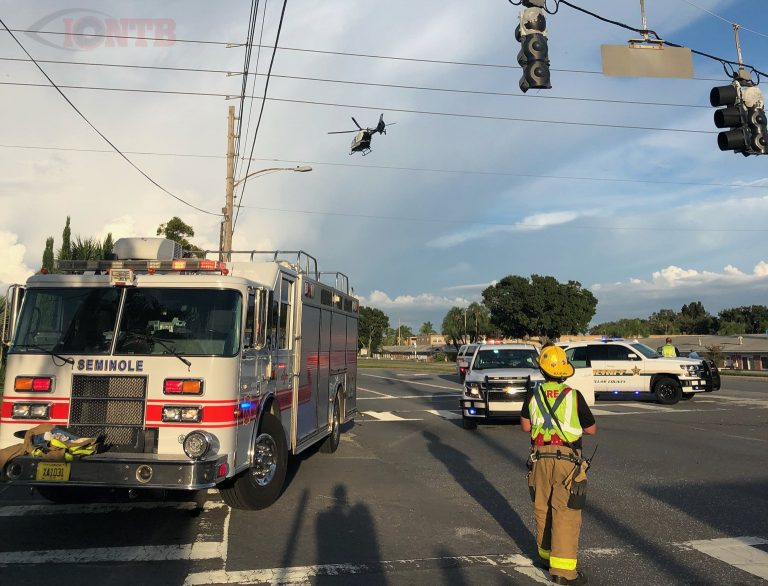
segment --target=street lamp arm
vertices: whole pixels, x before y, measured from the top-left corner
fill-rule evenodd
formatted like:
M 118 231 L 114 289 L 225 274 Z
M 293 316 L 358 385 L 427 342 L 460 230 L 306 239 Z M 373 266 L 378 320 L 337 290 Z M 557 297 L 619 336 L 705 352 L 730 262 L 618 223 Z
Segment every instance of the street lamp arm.
M 312 171 L 312 166 L 298 166 L 296 167 L 279 167 L 267 168 L 259 170 L 249 174 L 233 183 L 233 188 L 250 178 L 259 175 L 272 172 L 281 171 L 306 172 Z

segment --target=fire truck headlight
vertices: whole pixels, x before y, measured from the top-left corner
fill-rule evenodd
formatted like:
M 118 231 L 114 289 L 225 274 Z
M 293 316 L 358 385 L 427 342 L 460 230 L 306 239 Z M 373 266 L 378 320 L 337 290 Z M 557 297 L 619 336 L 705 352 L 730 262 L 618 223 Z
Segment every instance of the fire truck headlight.
M 12 418 L 17 419 L 50 419 L 50 404 L 46 403 L 15 403 L 12 408 Z
M 201 459 L 207 455 L 214 455 L 218 450 L 218 441 L 215 436 L 207 432 L 198 430 L 188 433 L 183 442 L 183 448 L 186 455 L 192 459 Z
M 198 406 L 182 406 L 164 405 L 162 413 L 162 422 L 200 422 L 202 417 L 202 407 Z

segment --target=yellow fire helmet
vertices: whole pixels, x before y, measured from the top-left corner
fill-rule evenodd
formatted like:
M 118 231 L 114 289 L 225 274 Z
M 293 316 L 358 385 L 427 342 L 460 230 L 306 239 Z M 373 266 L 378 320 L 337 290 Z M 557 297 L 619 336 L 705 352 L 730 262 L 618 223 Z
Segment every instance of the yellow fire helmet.
M 574 367 L 568 360 L 564 350 L 560 346 L 545 346 L 539 355 L 538 364 L 541 371 L 545 377 L 555 379 L 565 379 L 574 375 Z

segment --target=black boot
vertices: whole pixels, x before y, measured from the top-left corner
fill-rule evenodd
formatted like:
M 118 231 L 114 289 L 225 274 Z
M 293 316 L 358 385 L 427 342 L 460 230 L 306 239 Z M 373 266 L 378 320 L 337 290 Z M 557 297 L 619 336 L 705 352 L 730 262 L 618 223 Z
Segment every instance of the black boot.
M 568 579 L 564 577 L 556 575 L 552 575 L 551 581 L 555 584 L 561 585 L 576 586 L 581 586 L 588 583 L 586 575 L 580 571 L 577 571 L 577 577 L 572 579 Z

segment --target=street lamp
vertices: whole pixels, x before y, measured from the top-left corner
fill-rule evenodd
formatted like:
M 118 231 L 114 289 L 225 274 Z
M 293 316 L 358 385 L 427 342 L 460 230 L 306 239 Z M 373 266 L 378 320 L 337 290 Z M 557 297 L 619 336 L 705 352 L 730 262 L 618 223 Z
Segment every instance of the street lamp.
M 226 204 L 223 209 L 224 217 L 220 240 L 220 260 L 224 260 L 224 251 L 230 251 L 232 248 L 232 239 L 234 231 L 233 219 L 234 193 L 235 187 L 252 177 L 279 171 L 306 172 L 312 171 L 312 166 L 298 166 L 294 167 L 275 167 L 267 168 L 255 171 L 236 181 L 233 180 L 231 169 L 228 171 L 227 184 Z M 239 202 L 237 208 L 241 207 Z

